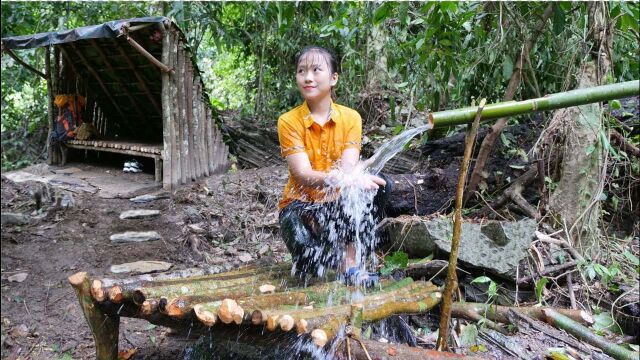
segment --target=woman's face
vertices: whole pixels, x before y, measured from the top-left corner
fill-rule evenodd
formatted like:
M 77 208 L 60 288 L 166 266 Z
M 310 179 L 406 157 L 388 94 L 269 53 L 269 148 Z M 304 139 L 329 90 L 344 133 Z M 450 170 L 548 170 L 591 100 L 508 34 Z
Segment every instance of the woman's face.
M 299 60 L 296 71 L 296 82 L 299 90 L 304 99 L 308 101 L 313 101 L 322 100 L 331 96 L 331 88 L 336 85 L 338 78 L 338 74 L 333 72 L 325 55 L 319 52 L 311 51 L 303 55 Z

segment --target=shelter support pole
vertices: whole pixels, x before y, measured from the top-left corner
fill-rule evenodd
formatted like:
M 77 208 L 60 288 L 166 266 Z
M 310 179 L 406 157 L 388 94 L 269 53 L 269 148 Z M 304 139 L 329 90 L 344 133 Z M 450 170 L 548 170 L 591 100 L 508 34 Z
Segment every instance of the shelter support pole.
M 178 107 L 178 93 L 176 75 L 170 75 L 171 83 L 171 94 L 170 98 L 171 102 L 172 124 L 172 131 L 171 135 L 173 140 L 172 145 L 172 184 L 176 185 L 181 182 L 181 178 L 184 171 L 181 158 L 184 154 L 181 151 L 180 121 Z M 177 48 L 175 31 L 169 29 L 170 37 L 170 62 L 171 66 L 175 67 L 177 63 Z
M 175 154 L 173 153 L 175 137 L 173 135 L 172 111 L 171 106 L 171 79 L 172 75 L 168 73 L 162 73 L 162 86 L 161 97 L 163 125 L 163 150 L 162 155 L 163 159 L 162 166 L 162 178 L 163 188 L 167 190 L 171 190 L 173 186 L 172 172 L 173 160 Z M 171 63 L 170 59 L 171 55 L 170 50 L 171 44 L 170 33 L 168 29 L 163 26 L 162 29 L 163 36 L 162 43 L 162 61 L 165 63 Z M 131 66 L 130 60 L 128 61 Z M 119 50 L 123 53 L 121 49 Z
M 125 38 L 129 44 L 145 57 L 148 60 L 154 65 L 158 67 L 161 71 L 170 73 L 175 74 L 174 68 L 171 68 L 158 60 L 138 43 L 133 39 L 129 35 L 125 34 Z
M 45 50 L 45 71 L 46 73 L 45 78 L 47 86 L 47 99 L 48 127 L 48 135 L 46 140 L 47 156 L 47 164 L 52 165 L 57 164 L 57 160 L 55 156 L 56 152 L 54 148 L 51 143 L 51 138 L 53 134 L 55 123 L 55 116 L 53 107 L 54 95 L 53 93 L 54 91 L 52 84 L 52 77 L 50 53 L 50 47 L 46 45 Z
M 13 59 L 21 65 L 46 80 L 47 80 L 48 76 L 46 73 L 41 73 L 43 72 L 39 71 L 21 59 L 13 52 L 9 49 L 2 46 L 2 50 L 6 53 Z

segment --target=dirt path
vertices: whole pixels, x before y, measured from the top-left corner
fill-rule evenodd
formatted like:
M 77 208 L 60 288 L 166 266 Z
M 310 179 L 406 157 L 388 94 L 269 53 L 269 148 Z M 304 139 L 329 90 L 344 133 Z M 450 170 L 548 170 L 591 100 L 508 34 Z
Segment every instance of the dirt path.
M 2 359 L 90 359 L 95 357 L 92 336 L 80 310 L 74 293 L 66 278 L 78 271 L 87 271 L 94 277 L 118 277 L 108 271 L 111 265 L 142 260 L 160 260 L 175 264 L 172 270 L 193 267 L 216 266 L 224 270 L 246 264 L 261 258 L 277 262 L 285 258 L 286 250 L 277 235 L 277 204 L 286 175 L 282 166 L 210 177 L 206 180 L 178 190 L 168 198 L 137 205 L 126 199 L 101 197 L 84 192 L 72 193 L 74 204 L 68 209 L 49 212 L 44 219 L 33 219 L 26 225 L 2 225 L 2 270 Z M 175 359 L 190 341 L 185 334 L 170 334 L 168 330 L 140 320 L 122 318 L 119 350 L 138 348 L 135 359 Z M 2 212 L 29 213 L 34 210 L 34 200 L 30 192 L 39 187 L 32 182 L 17 184 L 2 177 Z M 134 244 L 111 245 L 108 237 L 116 232 L 154 230 L 161 234 L 163 240 Z M 130 209 L 159 209 L 162 215 L 148 220 L 119 220 L 119 213 Z M 28 274 L 22 282 L 9 281 L 10 276 L 21 273 Z

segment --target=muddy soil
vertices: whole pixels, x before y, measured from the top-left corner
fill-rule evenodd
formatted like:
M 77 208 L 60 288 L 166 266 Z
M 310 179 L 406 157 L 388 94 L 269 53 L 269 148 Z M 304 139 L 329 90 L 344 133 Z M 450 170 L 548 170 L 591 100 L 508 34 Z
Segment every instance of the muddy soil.
M 213 176 L 175 191 L 167 198 L 137 205 L 126 198 L 105 198 L 83 191 L 72 192 L 73 204 L 67 208 L 56 209 L 49 199 L 43 200 L 43 210 L 26 225 L 3 225 L 1 233 L 1 260 L 2 359 L 95 359 L 94 342 L 67 277 L 79 271 L 86 271 L 93 277 L 123 278 L 109 271 L 111 265 L 142 260 L 158 260 L 173 263 L 173 270 L 194 267 L 219 267 L 225 271 L 257 260 L 282 261 L 287 257 L 286 249 L 277 236 L 277 205 L 286 176 L 285 167 L 272 167 Z M 184 348 L 195 340 L 137 319 L 121 318 L 119 350 L 138 349 L 134 359 L 178 359 Z M 32 193 L 42 186 L 32 182 L 16 184 L 2 175 L 2 212 L 30 214 L 36 209 Z M 137 231 L 155 230 L 161 234 L 162 240 L 143 243 L 112 245 L 108 237 L 116 232 Z M 148 220 L 119 220 L 119 213 L 130 209 L 159 209 L 162 215 Z M 21 273 L 28 274 L 22 282 L 10 277 Z M 69 167 L 81 168 L 86 165 L 70 164 Z M 117 173 L 117 169 L 104 170 Z

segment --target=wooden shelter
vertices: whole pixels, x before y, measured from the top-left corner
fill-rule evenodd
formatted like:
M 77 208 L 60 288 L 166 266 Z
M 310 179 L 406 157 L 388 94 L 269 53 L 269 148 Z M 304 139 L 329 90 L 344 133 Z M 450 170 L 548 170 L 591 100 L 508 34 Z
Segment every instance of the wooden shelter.
M 147 17 L 112 21 L 99 25 L 82 27 L 77 29 L 2 38 L 2 51 L 47 81 L 48 96 L 49 136 L 47 142 L 49 164 L 64 163 L 64 148 L 117 153 L 154 159 L 156 180 L 167 189 L 228 169 L 228 148 L 216 123 L 203 82 L 184 35 L 174 22 L 165 17 Z M 82 100 L 83 106 L 78 110 L 84 122 L 93 124 L 96 134 L 88 140 L 69 139 L 61 147 L 51 140 L 59 111 L 56 105 L 61 95 Z M 38 71 L 20 59 L 12 50 L 45 47 L 45 73 Z

